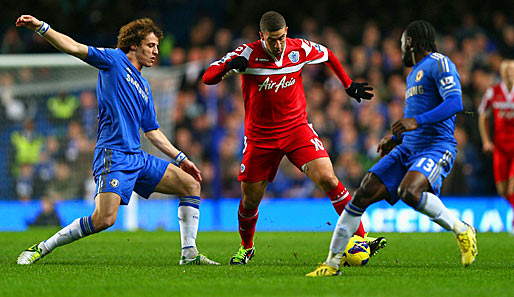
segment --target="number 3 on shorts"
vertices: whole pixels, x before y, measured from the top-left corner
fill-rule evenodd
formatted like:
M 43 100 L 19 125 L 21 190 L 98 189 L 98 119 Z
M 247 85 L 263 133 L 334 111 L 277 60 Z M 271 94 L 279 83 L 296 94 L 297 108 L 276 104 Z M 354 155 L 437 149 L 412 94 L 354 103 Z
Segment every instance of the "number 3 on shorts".
M 424 163 L 424 166 L 422 167 L 426 172 L 430 172 L 432 171 L 435 164 L 435 162 L 430 158 L 428 158 L 424 157 L 420 159 L 416 166 L 417 167 L 421 167 Z M 427 161 L 426 163 L 424 162 Z

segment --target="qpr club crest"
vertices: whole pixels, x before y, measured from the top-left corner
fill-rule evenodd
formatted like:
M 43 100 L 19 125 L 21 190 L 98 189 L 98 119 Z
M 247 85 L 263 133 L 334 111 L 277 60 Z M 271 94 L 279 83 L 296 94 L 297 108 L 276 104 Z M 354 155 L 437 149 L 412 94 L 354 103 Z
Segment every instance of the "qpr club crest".
M 288 55 L 289 58 L 292 63 L 297 63 L 299 60 L 299 52 L 297 51 L 291 51 Z

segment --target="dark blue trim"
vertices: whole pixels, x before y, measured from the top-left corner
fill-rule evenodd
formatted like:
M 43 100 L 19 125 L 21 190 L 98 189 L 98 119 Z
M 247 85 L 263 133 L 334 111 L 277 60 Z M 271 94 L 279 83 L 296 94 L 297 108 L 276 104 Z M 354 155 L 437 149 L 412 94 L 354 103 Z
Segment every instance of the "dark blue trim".
M 83 223 L 84 217 L 79 219 L 80 227 L 83 233 L 83 234 L 87 234 L 86 229 L 85 231 L 85 227 Z
M 200 200 L 200 197 L 198 196 L 181 196 L 183 197 L 179 197 L 179 199 L 182 198 L 192 198 Z
M 345 211 L 347 211 L 347 213 L 353 216 L 362 216 L 362 213 L 360 213 L 354 212 L 350 210 L 347 208 L 345 208 Z
M 193 207 L 197 209 L 199 209 L 199 205 L 197 204 L 190 203 L 186 202 L 180 202 L 179 204 L 179 208 L 181 206 L 189 206 Z
M 92 221 L 91 214 L 88 218 L 89 226 L 91 231 L 91 235 L 93 233 L 95 233 L 95 232 Z
M 363 213 L 364 211 L 364 209 L 362 209 L 353 205 L 350 201 L 347 205 L 347 208 L 349 208 L 354 211 L 357 212 Z

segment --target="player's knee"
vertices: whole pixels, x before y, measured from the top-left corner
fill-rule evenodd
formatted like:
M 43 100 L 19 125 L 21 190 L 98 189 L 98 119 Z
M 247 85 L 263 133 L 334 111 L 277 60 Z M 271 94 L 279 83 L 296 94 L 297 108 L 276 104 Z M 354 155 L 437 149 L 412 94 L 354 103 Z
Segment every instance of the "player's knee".
M 185 185 L 184 189 L 184 193 L 181 194 L 184 196 L 199 196 L 201 191 L 201 186 L 199 182 L 193 179 L 192 179 Z
M 116 220 L 116 216 L 98 216 L 100 217 L 93 218 L 93 224 L 96 232 L 98 232 L 107 229 L 113 225 L 115 225 L 114 224 Z
M 408 205 L 415 208 L 418 204 L 419 200 L 421 196 L 421 192 L 414 186 L 410 185 L 405 185 L 401 184 L 398 188 L 397 192 L 402 201 L 403 201 Z
M 332 173 L 334 172 L 323 172 L 319 174 L 318 179 L 318 183 L 320 187 L 324 190 L 329 191 L 333 189 L 338 186 L 339 182 L 338 178 Z

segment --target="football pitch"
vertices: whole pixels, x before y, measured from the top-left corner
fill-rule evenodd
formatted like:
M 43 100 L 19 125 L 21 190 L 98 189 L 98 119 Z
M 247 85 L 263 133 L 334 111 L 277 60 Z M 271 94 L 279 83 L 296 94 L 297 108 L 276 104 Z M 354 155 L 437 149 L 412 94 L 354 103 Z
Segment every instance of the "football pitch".
M 245 266 L 229 266 L 228 261 L 239 245 L 239 235 L 234 232 L 200 232 L 197 241 L 200 251 L 215 261 L 222 262 L 221 266 L 179 266 L 180 236 L 178 232 L 117 232 L 104 232 L 57 249 L 47 257 L 32 265 L 26 266 L 16 265 L 16 259 L 19 253 L 30 245 L 50 236 L 58 230 L 45 228 L 16 233 L 0 233 L 0 296 L 245 296 L 514 296 L 514 237 L 506 233 L 478 233 L 479 254 L 475 263 L 467 268 L 461 267 L 458 249 L 453 235 L 449 233 L 385 233 L 389 244 L 364 267 L 342 267 L 342 276 L 334 277 L 308 278 L 304 276 L 326 257 L 331 233 L 303 232 L 256 232 L 256 256 Z

